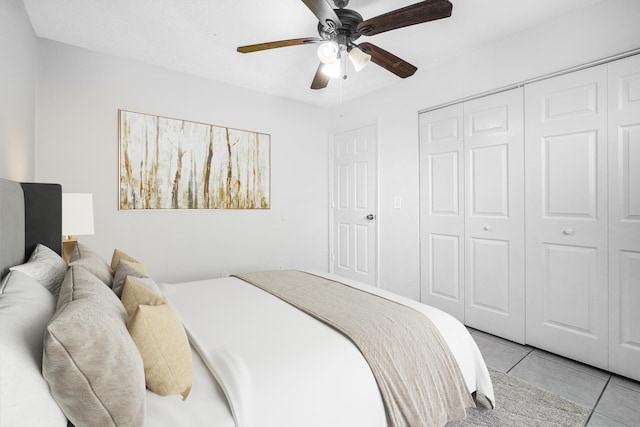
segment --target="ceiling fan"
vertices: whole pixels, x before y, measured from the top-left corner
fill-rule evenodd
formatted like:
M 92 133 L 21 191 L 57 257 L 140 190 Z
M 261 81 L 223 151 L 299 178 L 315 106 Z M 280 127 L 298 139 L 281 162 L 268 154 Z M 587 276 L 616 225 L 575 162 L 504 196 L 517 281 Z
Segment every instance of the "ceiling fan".
M 414 74 L 417 68 L 387 51 L 368 42 L 358 44 L 354 42 L 361 36 L 369 36 L 404 27 L 449 17 L 451 16 L 453 6 L 449 0 L 427 0 L 365 20 L 358 12 L 346 8 L 350 0 L 334 0 L 335 9 L 325 0 L 301 0 L 318 19 L 318 37 L 310 37 L 269 42 L 238 47 L 237 52 L 246 53 L 284 47 L 320 43 L 318 54 L 320 62 L 310 89 L 321 89 L 326 87 L 331 77 L 346 77 L 346 57 L 350 59 L 358 72 L 370 61 L 405 79 Z

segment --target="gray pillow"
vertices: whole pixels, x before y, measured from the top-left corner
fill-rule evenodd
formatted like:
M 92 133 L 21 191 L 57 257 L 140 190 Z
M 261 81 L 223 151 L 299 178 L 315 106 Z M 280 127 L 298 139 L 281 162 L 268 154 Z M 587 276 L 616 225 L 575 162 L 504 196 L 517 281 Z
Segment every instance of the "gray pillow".
M 61 288 L 57 310 L 47 327 L 44 338 L 43 376 L 49 384 L 51 392 L 69 420 L 77 427 L 88 426 L 144 426 L 145 400 L 145 381 L 143 364 L 139 353 L 127 330 L 126 324 L 127 314 L 119 299 L 98 279 L 86 270 L 72 266 L 68 270 Z
M 83 244 L 77 243 L 75 248 L 71 256 L 69 264 L 70 265 L 81 267 L 90 272 L 98 278 L 105 284 L 110 287 L 112 286 L 113 279 L 111 267 L 103 258 L 91 250 L 90 248 Z
M 50 393 L 48 385 L 41 373 L 43 343 L 42 339 L 44 331 L 56 307 L 55 297 L 33 278 L 18 271 L 11 271 L 4 279 L 4 291 L 0 296 L 0 401 L 2 408 L 0 412 L 0 426 L 38 426 L 67 427 L 67 419 Z
M 114 293 L 119 297 L 121 297 L 122 291 L 127 277 L 130 276 L 136 278 L 143 279 L 150 278 L 144 267 L 138 262 L 133 262 L 121 259 L 118 263 L 114 272 L 114 276 L 112 288 Z M 156 293 L 160 294 L 159 289 L 153 289 Z
M 67 265 L 61 257 L 55 252 L 42 244 L 38 244 L 27 262 L 18 266 L 10 267 L 10 271 L 19 271 L 28 275 L 35 279 L 55 296 L 58 296 L 59 289 L 67 269 Z

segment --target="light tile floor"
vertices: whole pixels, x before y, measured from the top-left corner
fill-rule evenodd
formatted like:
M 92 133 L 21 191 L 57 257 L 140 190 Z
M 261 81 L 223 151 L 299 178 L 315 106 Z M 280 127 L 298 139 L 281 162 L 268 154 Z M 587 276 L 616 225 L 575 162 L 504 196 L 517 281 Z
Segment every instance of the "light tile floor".
M 528 346 L 518 344 L 468 327 L 488 366 L 496 370 L 515 376 L 536 386 L 554 393 L 578 404 L 591 409 L 591 414 L 585 426 L 626 427 L 640 427 L 640 383 L 569 359 Z

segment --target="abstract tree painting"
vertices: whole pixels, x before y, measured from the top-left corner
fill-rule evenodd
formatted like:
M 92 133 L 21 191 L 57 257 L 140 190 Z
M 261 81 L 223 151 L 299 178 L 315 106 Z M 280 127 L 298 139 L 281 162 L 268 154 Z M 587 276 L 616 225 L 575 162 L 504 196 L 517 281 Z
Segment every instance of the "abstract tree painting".
M 127 111 L 119 109 L 119 209 L 124 210 L 151 209 L 270 209 L 270 134 L 247 131 L 201 123 Z

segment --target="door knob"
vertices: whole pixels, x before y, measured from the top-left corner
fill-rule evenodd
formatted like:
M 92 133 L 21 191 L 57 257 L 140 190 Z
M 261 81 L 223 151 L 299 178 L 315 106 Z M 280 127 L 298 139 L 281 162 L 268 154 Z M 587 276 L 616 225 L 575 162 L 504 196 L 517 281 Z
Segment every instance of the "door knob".
M 366 217 L 366 219 L 370 221 L 374 219 L 376 217 L 372 214 L 368 214 Z

